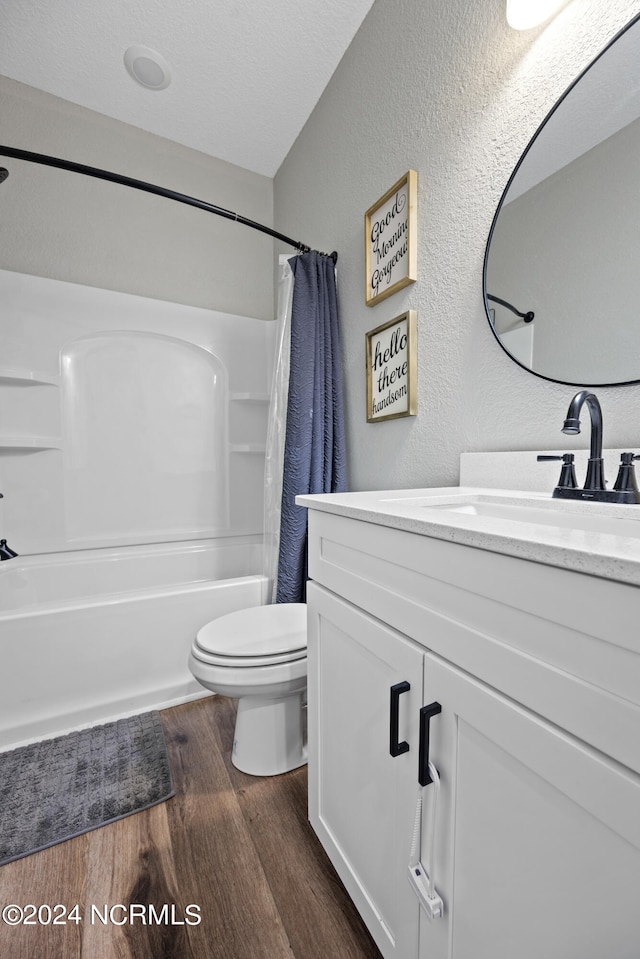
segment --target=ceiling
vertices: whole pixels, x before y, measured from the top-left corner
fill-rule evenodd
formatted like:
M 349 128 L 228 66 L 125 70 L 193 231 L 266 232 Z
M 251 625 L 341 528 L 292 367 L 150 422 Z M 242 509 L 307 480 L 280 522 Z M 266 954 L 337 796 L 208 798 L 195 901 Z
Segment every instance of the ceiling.
M 77 0 L 3 0 L 0 39 L 0 74 L 88 108 L 263 175 L 273 177 L 308 118 L 374 0 L 210 0 L 109 0 L 105 3 Z M 157 51 L 171 67 L 171 82 L 165 90 L 148 90 L 134 81 L 124 68 L 124 52 L 135 44 Z
M 638 64 L 640 41 L 640 23 L 634 22 L 600 53 L 567 92 L 566 98 L 548 118 L 541 133 L 540 143 L 534 142 L 508 192 L 506 200 L 510 202 L 619 131 L 640 118 L 640 71 Z

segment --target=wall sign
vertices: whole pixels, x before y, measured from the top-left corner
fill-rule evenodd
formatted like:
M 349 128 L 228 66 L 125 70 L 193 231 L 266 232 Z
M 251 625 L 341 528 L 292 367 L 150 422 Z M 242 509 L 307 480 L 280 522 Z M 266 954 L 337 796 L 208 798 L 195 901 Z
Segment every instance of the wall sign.
M 371 306 L 413 282 L 417 279 L 417 173 L 411 169 L 375 203 L 365 214 L 365 298 L 367 306 Z
M 367 421 L 371 423 L 404 416 L 415 415 L 417 411 L 416 381 L 417 377 L 416 350 L 416 311 L 409 311 L 365 334 L 366 335 L 367 409 Z

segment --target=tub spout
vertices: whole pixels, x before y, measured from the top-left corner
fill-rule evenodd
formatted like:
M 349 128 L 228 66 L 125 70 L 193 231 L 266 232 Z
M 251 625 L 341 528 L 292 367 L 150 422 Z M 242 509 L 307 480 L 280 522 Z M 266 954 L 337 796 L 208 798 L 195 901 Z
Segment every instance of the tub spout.
M 2 539 L 0 542 L 0 561 L 4 560 L 8 560 L 14 558 L 19 555 L 7 545 L 6 539 Z

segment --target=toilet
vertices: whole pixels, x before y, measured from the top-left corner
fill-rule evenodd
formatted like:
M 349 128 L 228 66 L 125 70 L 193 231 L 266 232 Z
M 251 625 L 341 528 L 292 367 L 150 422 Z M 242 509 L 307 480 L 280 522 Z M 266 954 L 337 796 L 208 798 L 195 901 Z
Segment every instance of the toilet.
M 278 775 L 307 763 L 306 727 L 307 645 L 306 604 L 289 603 L 252 607 L 222 616 L 208 623 L 198 631 L 190 651 L 189 667 L 196 680 L 208 690 L 239 700 L 231 761 L 240 771 L 257 776 Z

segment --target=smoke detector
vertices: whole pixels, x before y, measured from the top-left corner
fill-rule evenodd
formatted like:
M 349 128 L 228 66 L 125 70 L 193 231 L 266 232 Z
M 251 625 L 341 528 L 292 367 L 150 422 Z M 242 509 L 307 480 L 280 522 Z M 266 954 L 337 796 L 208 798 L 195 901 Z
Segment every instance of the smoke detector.
M 130 46 L 124 54 L 124 64 L 131 77 L 138 83 L 147 89 L 156 90 L 166 89 L 171 80 L 171 69 L 166 60 L 157 52 L 144 46 Z

